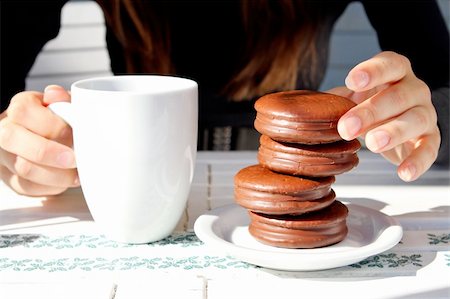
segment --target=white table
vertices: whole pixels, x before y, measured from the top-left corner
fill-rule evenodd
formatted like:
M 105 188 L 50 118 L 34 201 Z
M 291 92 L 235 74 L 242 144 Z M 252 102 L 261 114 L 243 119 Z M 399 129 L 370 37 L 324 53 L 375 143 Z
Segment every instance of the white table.
M 235 259 L 209 247 L 198 240 L 192 230 L 195 219 L 206 211 L 233 202 L 233 176 L 240 169 L 256 162 L 256 152 L 199 152 L 196 170 L 188 205 L 177 229 L 171 237 L 156 243 L 132 246 L 109 241 L 98 232 L 85 203 L 80 189 L 72 189 L 59 196 L 44 198 L 32 198 L 16 195 L 0 181 L 0 298 L 220 298 L 408 298 L 412 297 L 435 298 L 450 297 L 450 192 L 448 171 L 433 169 L 417 182 L 406 184 L 396 177 L 395 168 L 376 155 L 366 152 L 360 152 L 360 165 L 351 172 L 338 177 L 334 188 L 339 198 L 348 202 L 373 208 L 396 218 L 403 226 L 404 236 L 401 242 L 390 250 L 350 266 L 315 272 L 283 272 L 257 267 Z

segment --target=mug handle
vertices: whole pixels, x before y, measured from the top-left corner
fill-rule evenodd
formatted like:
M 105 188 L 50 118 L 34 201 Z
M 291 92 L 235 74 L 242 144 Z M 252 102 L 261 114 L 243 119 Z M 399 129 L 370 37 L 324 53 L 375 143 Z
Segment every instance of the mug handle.
M 71 126 L 73 126 L 72 110 L 71 103 L 69 102 L 56 102 L 49 105 L 48 106 L 49 109 L 57 115 L 59 116 L 66 122 Z

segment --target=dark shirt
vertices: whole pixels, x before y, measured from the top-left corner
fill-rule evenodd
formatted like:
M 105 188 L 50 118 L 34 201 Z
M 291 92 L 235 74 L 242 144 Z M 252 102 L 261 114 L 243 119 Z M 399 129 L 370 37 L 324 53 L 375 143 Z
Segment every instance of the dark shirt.
M 253 99 L 235 104 L 224 97 L 219 96 L 218 91 L 229 79 L 232 74 L 233 61 L 238 60 L 244 40 L 240 20 L 238 3 L 234 1 L 167 1 L 172 14 L 171 57 L 179 75 L 192 78 L 199 83 L 200 107 L 200 127 L 222 125 L 251 126 L 254 118 Z M 433 100 L 438 112 L 439 122 L 443 137 L 440 158 L 448 162 L 449 106 L 449 33 L 436 2 L 431 0 L 417 1 L 392 1 L 362 1 L 368 17 L 377 34 L 381 49 L 394 51 L 404 55 L 410 59 L 415 74 L 427 83 L 433 92 Z M 46 42 L 58 34 L 60 23 L 60 10 L 66 1 L 26 1 L 12 0 L 1 2 L 1 43 L 0 72 L 1 112 L 6 108 L 12 95 L 25 89 L 25 79 L 37 55 Z M 299 80 L 297 89 L 318 89 L 325 73 L 328 56 L 328 48 L 333 25 L 351 1 L 313 1 L 325 16 L 318 47 L 319 63 L 317 71 L 319 75 L 315 83 Z M 109 27 L 107 33 L 107 43 L 111 61 L 111 67 L 114 74 L 126 73 L 124 48 L 118 41 Z

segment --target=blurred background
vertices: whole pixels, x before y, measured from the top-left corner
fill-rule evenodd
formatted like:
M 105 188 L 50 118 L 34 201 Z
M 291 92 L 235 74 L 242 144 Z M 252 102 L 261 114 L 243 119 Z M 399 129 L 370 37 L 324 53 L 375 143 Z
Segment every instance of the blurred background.
M 102 12 L 98 5 L 93 1 L 72 0 L 65 5 L 62 12 L 62 25 L 59 35 L 53 40 L 48 42 L 38 57 L 26 81 L 28 90 L 43 90 L 49 83 L 61 85 L 69 89 L 72 82 L 84 78 L 111 75 L 109 56 L 106 48 L 104 20 Z M 364 9 L 360 3 L 354 2 L 348 6 L 345 12 L 336 24 L 332 37 L 328 69 L 320 90 L 326 90 L 333 87 L 343 85 L 347 72 L 355 65 L 380 51 L 377 40 L 376 34 L 365 15 Z M 258 136 L 252 128 L 242 128 L 239 133 L 233 149 L 257 149 Z M 228 141 L 231 137 L 231 128 L 219 128 L 210 133 L 215 141 L 211 149 L 224 150 L 230 149 Z M 450 29 L 450 0 L 438 0 L 442 12 Z

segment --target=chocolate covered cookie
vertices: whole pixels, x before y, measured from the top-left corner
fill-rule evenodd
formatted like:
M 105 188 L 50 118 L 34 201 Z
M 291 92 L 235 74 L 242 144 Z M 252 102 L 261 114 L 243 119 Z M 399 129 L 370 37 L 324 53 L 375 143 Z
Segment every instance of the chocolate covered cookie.
M 309 145 L 278 142 L 263 134 L 260 139 L 260 145 L 258 153 L 258 160 L 260 164 L 274 171 L 294 175 L 317 177 L 337 175 L 348 171 L 355 167 L 359 161 L 357 153 L 361 146 L 360 142 L 356 139 L 351 141 L 338 141 L 333 143 L 316 145 Z
M 342 140 L 337 131 L 337 123 L 340 117 L 355 105 L 352 101 L 346 98 L 332 94 L 313 91 L 301 90 L 295 90 L 268 94 L 258 99 L 255 103 L 255 108 L 257 113 L 254 125 L 257 131 L 272 138 L 274 140 L 293 143 L 314 144 L 328 143 Z
M 235 176 L 234 182 L 235 186 L 234 193 L 236 202 L 240 205 L 249 210 L 262 213 L 278 215 L 285 214 L 300 214 L 325 208 L 334 202 L 335 194 L 331 187 L 335 180 L 334 176 L 315 178 L 301 177 L 291 176 L 274 172 L 260 165 L 253 165 L 242 169 Z
M 332 205 L 318 211 L 308 213 L 296 216 L 290 215 L 266 215 L 258 213 L 249 212 L 251 222 L 249 228 L 250 234 L 256 239 L 262 243 L 273 246 L 287 248 L 313 248 L 331 245 L 342 241 L 346 236 L 348 231 L 346 223 L 346 218 L 348 214 L 348 210 L 346 206 L 338 201 L 334 201 Z
M 334 176 L 350 170 L 357 165 L 359 161 L 356 152 L 362 147 L 358 140 L 344 141 L 337 132 L 337 124 L 341 116 L 356 105 L 351 100 L 332 94 L 302 90 L 293 90 L 265 95 L 256 101 L 255 106 L 257 113 L 254 126 L 261 134 L 258 156 L 259 163 L 242 169 L 235 175 L 235 201 L 249 211 L 250 219 L 249 232 L 257 240 L 268 245 L 287 248 L 313 248 L 331 245 L 341 241 L 346 237 L 348 229 L 346 223 L 348 212 L 347 206 L 335 200 L 336 195 L 331 187 L 335 180 Z

